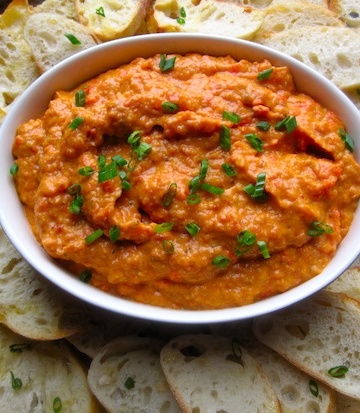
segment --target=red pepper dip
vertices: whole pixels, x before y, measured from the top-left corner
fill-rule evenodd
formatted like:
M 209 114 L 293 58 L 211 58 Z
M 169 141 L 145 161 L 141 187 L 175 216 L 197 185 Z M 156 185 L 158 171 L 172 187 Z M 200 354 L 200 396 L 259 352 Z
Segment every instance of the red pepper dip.
M 149 59 L 140 58 L 88 81 L 71 91 L 58 91 L 43 116 L 19 126 L 12 150 L 19 170 L 13 179 L 33 231 L 47 253 L 78 276 L 88 274 L 91 284 L 105 291 L 139 302 L 170 308 L 199 310 L 242 306 L 288 290 L 319 274 L 330 261 L 351 224 L 360 194 L 360 169 L 353 155 L 353 142 L 341 120 L 332 112 L 296 89 L 289 68 L 275 67 L 269 61 L 255 62 L 196 54 L 186 55 L 157 55 Z

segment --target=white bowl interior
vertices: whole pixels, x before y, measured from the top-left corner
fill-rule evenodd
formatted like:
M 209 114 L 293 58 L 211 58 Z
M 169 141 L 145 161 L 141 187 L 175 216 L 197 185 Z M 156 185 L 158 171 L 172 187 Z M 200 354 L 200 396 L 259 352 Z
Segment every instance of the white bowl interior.
M 18 198 L 9 170 L 13 160 L 11 149 L 17 126 L 31 118 L 41 116 L 46 108 L 55 91 L 59 89 L 69 89 L 88 79 L 140 56 L 149 57 L 157 53 L 179 53 L 196 52 L 213 55 L 231 55 L 235 58 L 257 61 L 267 58 L 275 65 L 285 65 L 291 68 L 298 89 L 310 95 L 338 114 L 345 122 L 348 133 L 356 140 L 355 157 L 360 161 L 360 114 L 350 100 L 325 78 L 296 60 L 264 47 L 250 42 L 224 37 L 194 34 L 182 34 L 176 33 L 138 36 L 106 43 L 84 51 L 65 60 L 44 74 L 28 88 L 14 104 L 4 121 L 0 130 L 0 141 L 2 156 L 0 167 L 0 223 L 11 241 L 26 260 L 42 274 L 56 285 L 79 298 L 99 307 L 118 313 L 153 320 L 180 323 L 198 323 L 217 322 L 249 318 L 277 310 L 292 304 L 310 295 L 329 284 L 349 266 L 356 259 L 360 252 L 360 239 L 357 235 L 360 229 L 360 213 L 358 209 L 351 229 L 339 247 L 334 258 L 321 274 L 297 287 L 279 295 L 242 307 L 217 310 L 196 311 L 173 310 L 136 303 L 110 295 L 81 282 L 58 266 L 55 260 L 51 259 L 35 241 Z

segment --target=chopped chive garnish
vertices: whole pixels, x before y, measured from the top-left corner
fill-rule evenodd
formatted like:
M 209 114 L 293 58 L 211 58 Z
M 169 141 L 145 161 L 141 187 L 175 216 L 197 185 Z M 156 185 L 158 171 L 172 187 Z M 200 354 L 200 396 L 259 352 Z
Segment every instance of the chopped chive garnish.
M 82 176 L 89 176 L 93 174 L 94 173 L 94 169 L 93 168 L 89 166 L 84 166 L 86 167 L 81 168 L 78 170 L 78 174 Z
M 196 192 L 199 189 L 200 185 L 200 178 L 201 177 L 197 176 L 193 178 L 189 181 L 189 188 L 191 193 L 192 193 Z
M 252 133 L 248 134 L 246 134 L 245 137 L 250 144 L 255 150 L 259 152 L 263 152 L 263 142 L 256 134 Z
M 231 343 L 233 354 L 233 360 L 239 364 L 243 366 L 244 366 L 243 359 L 243 354 L 241 346 L 238 340 L 234 338 L 233 340 L 232 338 L 232 343 Z
M 124 191 L 129 191 L 131 188 L 131 183 L 127 180 L 123 179 L 125 180 L 122 180 L 122 189 L 126 190 Z
M 169 231 L 173 228 L 173 223 L 169 222 L 163 222 L 165 223 L 158 224 L 155 226 L 154 231 L 157 233 L 161 233 Z
M 71 34 L 65 34 L 65 37 L 69 40 L 71 44 L 75 45 L 79 45 L 83 44 L 81 42 L 75 35 Z
M 111 158 L 115 163 L 116 161 L 117 166 L 122 167 L 126 165 L 127 165 L 127 161 L 120 155 L 115 155 Z
M 111 242 L 115 242 L 119 239 L 120 235 L 120 230 L 118 226 L 116 224 L 109 229 L 109 238 Z
M 190 223 L 185 226 L 186 231 L 192 236 L 194 236 L 200 231 L 200 227 L 195 223 Z
M 319 393 L 319 388 L 317 382 L 314 380 L 310 379 L 309 382 L 309 389 L 312 395 L 316 397 L 318 397 Z
M 92 272 L 89 270 L 85 270 L 80 274 L 79 279 L 79 280 L 85 283 L 89 283 L 92 277 Z
M 181 7 L 180 10 L 180 16 L 184 18 L 186 17 L 186 11 L 184 7 Z
M 84 122 L 84 119 L 80 117 L 75 117 L 68 126 L 70 129 L 75 130 Z
M 218 256 L 217 256 L 212 260 L 212 264 L 217 267 L 220 268 L 224 268 L 230 263 L 230 259 L 229 258 L 225 256 L 220 255 Z
M 20 378 L 16 377 L 12 371 L 10 371 L 11 381 L 12 387 L 14 390 L 18 390 L 21 389 L 22 385 L 22 380 Z
M 320 236 L 324 234 L 330 234 L 334 232 L 333 228 L 329 225 L 318 221 L 314 221 L 313 223 L 312 221 L 310 228 L 307 233 L 310 236 L 315 237 Z
M 132 377 L 128 377 L 124 383 L 124 385 L 126 388 L 126 389 L 130 390 L 134 388 L 135 386 L 135 381 Z
M 292 132 L 296 129 L 297 125 L 297 122 L 295 116 L 286 116 L 283 120 L 278 122 L 275 126 L 275 130 L 277 131 L 286 130 L 287 133 L 291 133 Z
M 101 168 L 105 167 L 106 163 L 106 156 L 102 154 L 101 153 L 98 157 L 98 167 Z
M 220 128 L 220 146 L 223 150 L 228 151 L 231 149 L 231 134 L 230 130 L 227 126 L 223 125 Z
M 121 180 L 122 185 L 122 189 L 126 190 L 127 191 L 131 189 L 131 183 L 128 181 L 126 172 L 123 170 L 122 169 L 119 173 L 119 176 Z
M 86 244 L 90 244 L 97 240 L 99 238 L 103 235 L 103 230 L 99 228 L 99 229 L 96 230 L 88 236 L 85 239 Z
M 328 371 L 328 374 L 335 378 L 340 378 L 345 376 L 345 375 L 348 371 L 349 370 L 347 366 L 341 365 L 330 368 Z
M 249 251 L 256 242 L 256 235 L 250 231 L 249 230 L 245 230 L 240 232 L 237 236 L 238 247 L 235 250 L 235 255 L 240 256 L 244 254 Z
M 60 397 L 55 397 L 53 400 L 53 412 L 56 413 L 60 413 L 62 409 L 62 403 Z
M 255 185 L 251 184 L 247 185 L 244 187 L 244 191 L 249 194 L 252 198 L 259 198 L 263 196 L 264 194 L 266 177 L 266 173 L 264 172 L 257 175 L 256 181 Z
M 269 78 L 273 72 L 273 68 L 268 68 L 270 69 L 267 69 L 259 73 L 258 72 L 257 79 L 263 81 L 261 80 L 265 80 Z
M 100 7 L 96 9 L 96 14 L 102 16 L 100 17 L 105 17 L 105 14 L 104 9 L 101 5 Z
M 268 131 L 269 130 L 271 126 L 269 122 L 265 121 L 259 121 L 256 125 L 256 127 L 260 130 L 264 131 Z
M 11 166 L 9 171 L 12 176 L 15 176 L 18 172 L 19 168 L 17 163 L 15 161 Z
M 114 178 L 117 177 L 118 173 L 117 165 L 115 161 L 112 161 L 112 162 L 106 165 L 102 168 L 99 170 L 98 177 L 98 183 L 102 183 L 109 180 Z
M 150 154 L 152 150 L 152 146 L 146 142 L 141 142 L 138 147 L 134 149 L 134 151 L 137 155 L 138 160 L 142 160 Z
M 269 252 L 268 249 L 267 245 L 265 241 L 257 241 L 258 246 L 261 252 L 264 259 L 269 259 L 271 257 Z
M 181 7 L 180 10 L 180 16 L 181 17 L 177 18 L 177 22 L 182 25 L 184 25 L 185 24 L 186 12 L 184 7 Z
M 21 353 L 24 351 L 22 350 L 27 350 L 31 349 L 31 345 L 28 343 L 23 343 L 21 344 L 13 344 L 9 346 L 9 348 L 10 352 L 15 353 Z
M 163 248 L 166 253 L 171 254 L 174 252 L 175 248 L 173 242 L 169 240 L 163 240 L 162 244 Z
M 162 103 L 161 106 L 164 111 L 168 113 L 176 113 L 178 111 L 179 107 L 176 103 L 168 101 L 166 101 Z
M 81 90 L 76 91 L 75 96 L 75 106 L 80 107 L 84 107 L 85 105 L 85 93 L 83 89 L 79 89 Z
M 200 194 L 196 193 L 192 193 L 188 195 L 186 199 L 188 204 L 193 205 L 197 204 L 201 202 L 201 198 Z
M 233 177 L 237 175 L 237 173 L 235 169 L 229 164 L 227 163 L 225 163 L 221 165 L 223 170 L 227 176 Z
M 81 212 L 81 211 L 83 204 L 84 201 L 82 196 L 80 195 L 76 195 L 74 199 L 71 202 L 69 206 L 69 210 L 71 213 L 75 215 L 79 215 Z
M 160 58 L 159 67 L 162 72 L 165 72 L 170 70 L 175 67 L 176 56 L 168 58 L 166 54 L 162 54 Z
M 338 133 L 341 139 L 344 143 L 346 148 L 351 152 L 353 152 L 355 144 L 353 139 L 349 134 L 345 132 L 345 130 L 341 128 Z
M 223 119 L 226 120 L 227 120 L 235 124 L 238 124 L 240 122 L 241 118 L 239 115 L 233 112 L 225 111 L 223 111 L 222 116 Z
M 206 178 L 207 173 L 209 165 L 209 164 L 207 159 L 202 159 L 200 165 L 199 179 L 202 181 Z
M 127 141 L 131 146 L 133 148 L 138 146 L 141 138 L 141 131 L 137 130 L 134 130 L 129 136 L 127 140 Z
M 173 201 L 176 195 L 177 191 L 177 185 L 174 181 L 173 183 L 171 183 L 162 198 L 162 205 L 165 207 L 169 207 Z
M 79 184 L 73 184 L 69 186 L 67 190 L 67 193 L 71 195 L 79 195 L 81 191 L 81 185 Z
M 210 184 L 205 182 L 201 185 L 201 189 L 214 195 L 222 195 L 224 191 L 224 189 Z

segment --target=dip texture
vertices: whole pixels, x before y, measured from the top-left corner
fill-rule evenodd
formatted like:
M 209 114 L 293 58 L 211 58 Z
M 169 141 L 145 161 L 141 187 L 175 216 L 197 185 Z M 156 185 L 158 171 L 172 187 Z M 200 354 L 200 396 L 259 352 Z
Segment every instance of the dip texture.
M 42 118 L 31 120 L 19 127 L 13 146 L 13 152 L 18 169 L 14 181 L 34 234 L 48 254 L 57 259 L 77 276 L 87 274 L 91 284 L 103 290 L 137 301 L 159 306 L 183 309 L 213 309 L 245 305 L 285 291 L 319 274 L 329 261 L 350 226 L 360 193 L 360 169 L 352 154 L 352 143 L 340 118 L 309 97 L 296 91 L 291 74 L 286 67 L 273 67 L 269 61 L 258 62 L 236 61 L 232 58 L 190 54 L 139 58 L 128 64 L 100 75 L 71 91 L 58 91 Z

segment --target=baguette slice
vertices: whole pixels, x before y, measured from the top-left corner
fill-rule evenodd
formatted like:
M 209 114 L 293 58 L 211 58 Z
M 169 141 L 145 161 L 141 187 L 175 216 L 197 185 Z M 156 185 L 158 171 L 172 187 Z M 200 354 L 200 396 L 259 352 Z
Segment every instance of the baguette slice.
M 269 38 L 265 39 L 262 43 L 267 46 L 274 48 L 299 60 L 318 71 L 332 81 L 339 87 L 343 89 L 355 88 L 360 86 L 360 72 L 358 69 L 360 65 L 360 35 L 349 28 L 345 27 L 309 26 L 303 26 L 295 29 L 287 30 L 274 35 Z
M 358 302 L 342 294 L 327 291 L 320 293 L 289 308 L 254 320 L 253 330 L 256 337 L 306 373 L 337 391 L 350 397 L 360 399 L 360 371 L 359 367 L 360 359 L 360 306 Z M 348 366 L 348 371 L 342 378 L 334 377 L 328 371 L 338 366 Z
M 24 37 L 24 29 L 26 22 L 30 15 L 30 11 L 26 0 L 13 0 L 0 17 L 0 111 L 6 113 L 10 104 L 40 75 L 38 68 L 35 62 L 30 48 Z
M 334 26 L 340 27 L 344 24 L 329 9 L 322 6 L 296 1 L 290 1 L 285 4 L 273 5 L 267 8 L 265 17 L 260 29 L 256 34 L 254 41 L 262 43 L 264 39 L 271 37 L 272 35 L 286 30 L 304 26 Z
M 253 358 L 257 361 L 268 377 L 281 404 L 283 413 L 305 413 L 312 412 L 335 413 L 336 409 L 336 401 L 335 392 L 319 382 L 316 383 L 318 391 L 318 395 L 313 394 L 310 390 L 309 386 L 312 379 L 311 377 L 294 366 L 277 353 L 257 340 L 253 340 L 249 345 L 245 345 L 245 347 Z
M 127 336 L 116 339 L 105 345 L 91 363 L 88 375 L 88 383 L 93 393 L 109 413 L 157 413 L 161 412 L 180 413 L 180 409 L 170 390 L 160 366 L 159 355 L 162 343 L 154 339 Z
M 194 32 L 218 34 L 245 39 L 251 39 L 260 27 L 262 23 L 264 15 L 264 10 L 253 8 L 229 1 L 213 0 L 205 0 L 195 2 L 191 0 L 156 0 L 153 7 L 153 30 L 159 32 Z M 182 17 L 180 14 L 181 9 L 185 11 L 186 15 L 183 19 L 183 23 L 179 23 L 178 19 Z
M 29 341 L 0 325 L 0 345 L 2 350 L 0 354 L 0 378 L 1 412 L 33 413 L 38 412 L 55 412 L 53 405 L 57 397 L 61 403 L 61 412 L 74 413 L 100 413 L 100 407 L 88 387 L 86 379 L 86 374 L 82 365 L 64 341 L 52 342 L 35 342 Z M 15 379 L 21 380 L 20 388 L 14 389 L 12 384 Z M 10 351 L 14 344 L 19 351 Z
M 74 300 L 41 277 L 19 254 L 9 241 L 0 226 L 0 323 L 6 325 L 12 330 L 23 336 L 36 340 L 53 340 L 69 336 L 80 330 L 84 313 L 82 304 Z
M 75 0 L 44 0 L 37 5 L 31 7 L 31 10 L 36 13 L 54 13 L 62 15 L 73 20 L 77 20 L 77 15 L 75 5 Z
M 357 30 L 360 30 L 360 4 L 358 0 L 329 0 L 329 8 L 335 11 L 335 12 L 339 17 L 342 20 L 350 27 Z
M 161 365 L 170 386 L 183 412 L 188 413 L 196 412 L 200 413 L 207 412 L 247 413 L 260 412 L 281 412 L 279 402 L 267 378 L 254 360 L 245 350 L 228 338 L 218 336 L 198 334 L 200 335 L 182 335 L 171 340 L 163 348 L 160 355 Z
M 326 288 L 329 291 L 335 292 L 342 293 L 356 300 L 360 303 L 360 267 L 358 266 L 356 267 L 351 267 Z
M 24 32 L 40 71 L 44 72 L 66 58 L 80 51 L 96 45 L 97 43 L 84 26 L 77 22 L 55 13 L 35 13 L 27 21 Z M 69 34 L 74 35 L 82 44 L 74 44 L 65 36 Z
M 68 337 L 67 340 L 79 351 L 87 356 L 91 359 L 94 359 L 103 347 L 108 343 L 118 337 L 132 335 L 139 335 L 146 331 L 149 327 L 149 322 L 145 320 L 136 320 L 136 322 L 126 316 L 122 316 L 118 314 L 110 313 L 106 311 L 102 311 L 98 308 L 89 308 L 88 315 L 84 320 L 80 331 Z
M 141 28 L 144 23 L 148 7 L 148 0 L 124 0 L 120 1 L 104 0 L 100 4 L 98 0 L 75 0 L 76 9 L 79 21 L 88 28 L 91 33 L 102 41 L 106 41 L 134 35 Z M 99 6 L 102 6 L 102 10 L 104 15 L 100 13 Z

